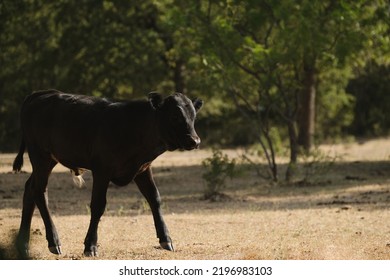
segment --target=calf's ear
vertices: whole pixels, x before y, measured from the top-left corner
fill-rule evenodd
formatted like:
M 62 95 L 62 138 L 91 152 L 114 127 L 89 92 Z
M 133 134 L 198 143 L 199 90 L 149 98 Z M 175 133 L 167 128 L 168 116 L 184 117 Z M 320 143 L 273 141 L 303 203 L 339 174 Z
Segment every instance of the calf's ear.
M 155 109 L 159 108 L 162 104 L 163 103 L 163 99 L 162 95 L 156 92 L 150 92 L 148 95 L 149 100 L 154 109 Z
M 203 101 L 200 99 L 196 98 L 192 100 L 194 107 L 196 111 L 197 113 L 203 105 Z

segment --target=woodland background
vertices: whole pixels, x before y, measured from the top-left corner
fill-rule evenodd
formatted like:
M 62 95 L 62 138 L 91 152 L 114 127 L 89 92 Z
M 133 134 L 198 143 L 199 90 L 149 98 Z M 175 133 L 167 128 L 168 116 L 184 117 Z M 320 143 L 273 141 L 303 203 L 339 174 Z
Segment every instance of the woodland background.
M 133 1 L 93 0 L 72 1 L 68 0 L 0 0 L 0 152 L 13 152 L 17 150 L 20 138 L 19 110 L 25 96 L 35 90 L 53 88 L 63 91 L 122 99 L 145 98 L 147 93 L 156 90 L 168 95 L 175 91 L 205 99 L 205 105 L 198 117 L 197 128 L 203 141 L 203 147 L 251 147 L 257 154 L 266 159 L 273 178 L 277 180 L 275 156 L 288 156 L 290 164 L 285 177 L 290 177 L 299 156 L 312 150 L 316 145 L 366 137 L 388 136 L 390 128 L 390 40 L 389 36 L 390 12 L 387 0 L 306 0 L 294 1 L 248 0 L 211 0 L 207 1 L 189 0 L 137 0 Z

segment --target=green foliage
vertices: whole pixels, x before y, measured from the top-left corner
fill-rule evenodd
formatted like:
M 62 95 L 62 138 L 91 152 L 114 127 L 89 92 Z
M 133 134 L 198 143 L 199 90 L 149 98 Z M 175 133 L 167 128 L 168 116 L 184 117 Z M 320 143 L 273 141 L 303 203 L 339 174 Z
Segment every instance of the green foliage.
M 0 3 L 1 20 L 0 25 L 0 118 L 0 152 L 16 148 L 19 137 L 18 133 L 19 107 L 25 96 L 36 90 L 50 88 L 99 96 L 122 98 L 143 96 L 148 92 L 162 87 L 174 91 L 173 70 L 168 66 L 173 47 L 167 45 L 165 31 L 157 26 L 159 18 L 164 11 L 158 10 L 154 1 L 91 1 L 85 0 L 79 1 L 5 0 Z
M 346 91 L 347 84 L 352 75 L 350 67 L 346 67 L 341 69 L 337 68 L 331 68 L 322 72 L 319 78 L 320 82 L 318 88 L 319 92 L 317 105 L 317 138 L 324 140 L 331 140 L 339 137 L 343 137 L 346 130 L 352 123 L 354 116 L 353 110 L 355 103 L 355 97 Z
M 226 179 L 230 178 L 231 179 L 237 175 L 237 168 L 235 159 L 229 159 L 228 155 L 223 154 L 221 150 L 213 150 L 213 155 L 202 162 L 205 171 L 202 176 L 206 183 L 204 195 L 204 199 L 213 199 L 215 196 L 220 195 L 221 191 L 226 187 Z
M 385 52 L 389 47 L 385 44 L 388 32 L 386 26 L 388 11 L 384 1 L 319 1 L 265 1 L 209 1 L 207 5 L 198 5 L 194 19 L 199 21 L 201 27 L 199 33 L 203 35 L 202 46 L 206 55 L 212 54 L 213 58 L 210 62 L 225 82 L 222 86 L 244 117 L 253 121 L 257 137 L 272 170 L 276 169 L 273 144 L 270 133 L 273 126 L 283 130 L 283 134 L 288 135 L 291 167 L 295 164 L 299 154 L 297 144 L 308 138 L 298 137 L 297 127 L 299 132 L 310 136 L 314 131 L 313 127 L 320 128 L 318 135 L 325 136 L 339 134 L 351 123 L 352 117 L 353 98 L 344 91 L 350 75 L 339 75 L 349 64 L 358 67 L 366 62 L 368 58 Z M 323 122 L 315 126 L 315 105 L 314 100 L 322 107 L 322 115 L 316 120 Z M 287 177 L 292 176 L 290 168 Z M 269 141 L 272 145 L 264 145 Z
M 371 62 L 358 77 L 351 80 L 348 85 L 347 90 L 356 100 L 353 113 L 353 122 L 349 128 L 352 133 L 358 136 L 363 136 L 367 137 L 388 135 L 390 132 L 390 78 L 390 65 L 379 65 L 374 62 Z
M 288 123 L 296 125 L 304 79 L 305 67 L 311 66 L 318 75 L 317 92 L 317 134 L 319 138 L 343 133 L 352 121 L 355 134 L 357 108 L 360 101 L 369 102 L 372 113 L 376 104 L 388 103 L 385 95 L 379 92 L 375 98 L 364 100 L 363 95 L 344 91 L 352 74 L 365 75 L 361 70 L 370 59 L 382 66 L 390 63 L 389 50 L 389 13 L 387 2 L 383 0 L 366 1 L 360 0 L 334 1 L 329 0 L 273 1 L 266 0 L 254 1 L 143 0 L 127 1 L 103 0 L 96 1 L 42 0 L 2 0 L 0 7 L 0 152 L 16 150 L 20 138 L 19 123 L 19 108 L 25 96 L 35 90 L 53 88 L 64 91 L 118 98 L 140 97 L 153 90 L 166 92 L 181 91 L 191 96 L 199 96 L 206 100 L 205 106 L 198 118 L 203 142 L 224 145 L 248 145 L 263 139 L 269 131 L 273 140 L 276 133 L 288 138 Z M 371 135 L 383 134 L 387 123 L 382 114 L 387 108 L 382 108 L 369 116 L 377 119 L 377 124 L 368 124 Z M 374 71 L 372 80 L 382 74 Z M 378 83 L 384 84 L 386 80 L 378 78 Z

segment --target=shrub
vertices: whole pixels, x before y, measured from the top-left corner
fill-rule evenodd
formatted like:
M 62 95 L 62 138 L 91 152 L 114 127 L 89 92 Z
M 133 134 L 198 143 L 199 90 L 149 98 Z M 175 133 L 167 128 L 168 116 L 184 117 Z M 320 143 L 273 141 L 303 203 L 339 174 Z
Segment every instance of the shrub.
M 212 156 L 203 160 L 202 164 L 205 169 L 205 171 L 202 176 L 205 181 L 205 185 L 204 198 L 214 200 L 214 198 L 222 195 L 221 192 L 226 186 L 226 179 L 228 178 L 232 179 L 237 173 L 236 163 L 236 159 L 231 159 L 225 154 L 224 154 L 219 150 L 213 150 Z

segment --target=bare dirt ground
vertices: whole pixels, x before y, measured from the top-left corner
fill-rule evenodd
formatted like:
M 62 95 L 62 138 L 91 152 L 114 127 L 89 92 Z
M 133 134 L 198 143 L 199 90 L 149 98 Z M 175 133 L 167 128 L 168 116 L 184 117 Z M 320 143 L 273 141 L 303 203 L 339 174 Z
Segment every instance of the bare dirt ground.
M 331 166 L 322 170 L 314 183 L 307 184 L 303 183 L 293 185 L 281 184 L 275 185 L 263 180 L 248 166 L 237 179 L 229 181 L 225 193 L 231 198 L 216 202 L 203 200 L 202 160 L 212 153 L 207 150 L 166 153 L 153 163 L 155 178 L 162 196 L 164 216 L 169 227 L 176 251 L 170 252 L 159 249 L 151 214 L 136 186 L 132 184 L 126 187 L 110 186 L 108 194 L 108 205 L 99 227 L 99 259 L 295 259 L 390 259 L 390 139 L 379 139 L 365 142 L 320 147 L 327 154 L 337 155 L 340 159 Z M 85 174 L 86 188 L 74 187 L 69 171 L 58 165 L 50 178 L 49 185 L 50 208 L 62 242 L 63 255 L 57 256 L 50 254 L 47 248 L 44 225 L 37 210 L 34 216 L 32 226 L 31 255 L 32 259 L 83 259 L 83 242 L 89 222 L 89 204 L 92 180 L 89 172 Z M 0 154 L 0 245 L 7 247 L 17 231 L 20 222 L 23 188 L 31 170 L 27 160 L 22 174 L 11 174 L 11 166 L 15 154 Z M 226 151 L 231 157 L 240 155 L 240 151 Z

